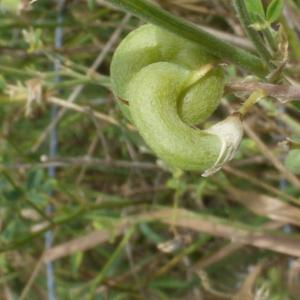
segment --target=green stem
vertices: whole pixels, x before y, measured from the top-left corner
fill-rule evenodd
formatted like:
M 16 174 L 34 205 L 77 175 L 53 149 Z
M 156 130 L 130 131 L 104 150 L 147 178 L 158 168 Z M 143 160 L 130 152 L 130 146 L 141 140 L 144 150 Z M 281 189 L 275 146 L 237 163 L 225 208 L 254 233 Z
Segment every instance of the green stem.
M 276 42 L 273 36 L 270 28 L 268 27 L 264 29 L 262 30 L 264 31 L 262 31 L 269 45 L 273 52 L 273 53 L 277 51 L 277 47 Z
M 98 286 L 100 286 L 115 262 L 122 253 L 122 252 L 135 232 L 135 227 L 131 227 L 127 232 L 121 241 L 118 246 L 109 259 L 102 269 L 101 271 L 93 281 L 92 284 L 88 298 L 90 300 L 92 300 L 96 298 L 96 290 Z
M 52 223 L 54 223 L 54 227 L 51 223 L 38 231 L 24 236 L 18 239 L 14 240 L 9 243 L 0 246 L 0 254 L 9 250 L 16 249 L 29 242 L 41 236 L 46 232 L 51 229 L 55 228 L 60 225 L 70 224 L 71 222 L 81 220 L 87 213 L 91 211 L 95 211 L 103 209 L 119 209 L 130 206 L 143 205 L 147 205 L 147 201 L 140 201 L 132 200 L 115 196 L 108 195 L 103 193 L 99 193 L 99 196 L 103 197 L 104 201 L 99 204 L 95 204 L 89 205 L 85 207 L 81 207 L 77 209 L 73 212 L 71 212 L 67 215 L 57 217 L 52 219 Z
M 293 55 L 298 62 L 300 62 L 300 42 L 296 32 L 291 28 L 285 18 L 282 16 L 280 19 L 280 23 L 281 23 L 287 35 L 287 37 L 293 53 Z
M 252 23 L 245 4 L 244 0 L 235 0 L 235 3 L 234 1 L 236 12 L 237 10 L 238 17 L 247 35 L 251 40 L 256 48 L 258 52 L 261 57 L 270 68 L 274 67 L 271 62 L 272 57 L 271 55 L 265 46 L 261 37 L 257 31 L 251 27 Z
M 123 9 L 139 17 L 168 30 L 185 38 L 196 43 L 216 56 L 229 61 L 261 77 L 267 74 L 268 70 L 264 66 L 259 58 L 242 49 L 227 43 L 202 30 L 181 18 L 175 16 L 145 0 L 110 0 L 110 2 Z
M 246 100 L 240 109 L 239 112 L 241 115 L 243 119 L 247 113 L 251 110 L 256 103 L 267 96 L 266 92 L 262 91 L 264 90 L 259 90 L 254 91 Z

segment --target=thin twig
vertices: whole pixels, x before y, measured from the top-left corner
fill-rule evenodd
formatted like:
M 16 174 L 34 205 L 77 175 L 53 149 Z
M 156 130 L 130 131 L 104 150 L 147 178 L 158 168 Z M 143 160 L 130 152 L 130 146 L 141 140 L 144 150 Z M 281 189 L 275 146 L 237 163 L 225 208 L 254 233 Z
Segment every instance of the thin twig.
M 4 164 L 0 164 L 0 170 L 9 169 L 20 169 L 43 168 L 48 168 L 49 166 L 53 166 L 58 168 L 73 167 L 80 167 L 85 166 L 96 167 L 102 167 L 106 166 L 114 168 L 134 168 L 148 170 L 163 170 L 160 166 L 150 162 L 133 161 L 119 160 L 111 160 L 95 158 L 87 156 L 81 157 L 59 157 L 48 159 L 50 158 L 46 156 L 42 156 L 42 163 L 26 163 Z
M 250 39 L 251 39 L 259 54 L 267 65 L 272 68 L 273 64 L 271 63 L 271 59 L 272 57 L 268 50 L 265 46 L 261 37 L 257 31 L 253 28 L 251 23 L 250 16 L 249 16 L 245 2 L 245 0 L 235 0 L 234 2 L 236 10 L 238 14 L 239 19 L 245 31 Z
M 98 120 L 104 121 L 111 124 L 115 125 L 119 125 L 119 124 L 114 118 L 100 112 L 93 111 L 92 108 L 91 108 L 87 106 L 81 106 L 72 102 L 66 101 L 62 99 L 55 97 L 51 97 L 46 100 L 49 102 L 55 104 L 61 107 L 63 107 L 64 110 L 71 109 L 78 112 L 88 114 L 93 114 L 95 118 L 100 119 Z
M 247 121 L 244 124 L 244 128 L 248 136 L 252 138 L 254 140 L 261 151 L 277 170 L 281 172 L 284 178 L 285 178 L 293 185 L 298 189 L 300 190 L 300 181 L 297 176 L 296 176 L 288 170 L 286 166 L 281 162 L 260 138 L 250 126 Z
M 194 213 L 185 209 L 176 208 L 176 220 L 175 225 L 173 219 L 169 217 L 174 214 L 174 210 L 170 208 L 162 208 L 158 210 L 131 216 L 123 219 L 115 224 L 114 231 L 117 235 L 122 234 L 126 228 L 128 228 L 135 224 L 139 224 L 143 222 L 148 222 L 159 221 L 168 225 L 180 227 L 198 232 L 206 233 L 215 236 L 227 239 L 242 245 L 251 245 L 256 247 L 294 256 L 300 257 L 300 238 L 284 234 L 268 232 L 263 230 L 259 230 L 240 223 L 233 223 L 224 219 L 201 214 Z M 59 245 L 49 250 L 45 257 L 45 261 L 50 261 L 55 260 L 75 252 L 89 249 L 100 243 L 109 241 L 111 234 L 105 230 L 98 230 L 79 238 L 74 239 L 66 244 Z M 67 246 L 68 251 L 65 250 Z
M 123 19 L 119 26 L 111 36 L 107 43 L 103 48 L 101 52 L 96 59 L 92 65 L 89 69 L 89 72 L 95 72 L 103 62 L 109 52 L 111 48 L 119 38 L 125 26 L 130 19 L 130 15 L 127 14 Z M 64 108 L 59 111 L 56 118 L 51 122 L 38 139 L 32 148 L 32 152 L 36 152 L 40 147 L 51 131 L 57 124 L 59 120 L 63 117 L 67 110 Z M 76 101 L 76 100 L 84 89 L 84 85 L 83 84 L 75 87 L 75 88 L 69 97 L 67 101 L 71 103 Z
M 29 292 L 31 287 L 34 282 L 34 281 L 38 275 L 44 263 L 44 259 L 43 254 L 37 262 L 29 278 L 29 279 L 21 293 L 19 300 L 25 300 Z
M 296 101 L 294 100 L 300 101 L 300 87 L 292 85 L 281 85 L 253 81 L 249 82 L 232 82 L 226 85 L 226 90 L 229 92 L 244 92 L 251 93 L 257 90 L 261 90 L 265 91 L 267 95 L 274 97 L 280 101 L 281 103 L 285 103 L 291 101 Z

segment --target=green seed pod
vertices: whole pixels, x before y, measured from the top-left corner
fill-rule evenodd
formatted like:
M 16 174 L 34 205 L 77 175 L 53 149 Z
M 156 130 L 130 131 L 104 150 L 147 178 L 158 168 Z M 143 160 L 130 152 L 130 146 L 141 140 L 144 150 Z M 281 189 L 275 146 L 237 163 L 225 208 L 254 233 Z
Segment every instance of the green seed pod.
M 294 149 L 290 151 L 289 152 L 285 160 L 285 164 L 288 169 L 295 174 L 300 175 L 300 149 Z
M 215 59 L 199 46 L 176 35 L 153 25 L 147 24 L 131 32 L 121 43 L 114 54 L 111 66 L 111 77 L 113 90 L 117 98 L 128 101 L 128 106 L 119 101 L 121 108 L 126 116 L 132 120 L 147 143 L 157 155 L 170 165 L 185 170 L 194 170 L 205 171 L 206 177 L 221 168 L 224 163 L 232 158 L 240 142 L 242 135 L 242 128 L 239 116 L 234 115 L 207 130 L 199 130 L 192 126 L 205 120 L 218 108 L 223 91 L 224 81 L 222 68 L 214 67 Z

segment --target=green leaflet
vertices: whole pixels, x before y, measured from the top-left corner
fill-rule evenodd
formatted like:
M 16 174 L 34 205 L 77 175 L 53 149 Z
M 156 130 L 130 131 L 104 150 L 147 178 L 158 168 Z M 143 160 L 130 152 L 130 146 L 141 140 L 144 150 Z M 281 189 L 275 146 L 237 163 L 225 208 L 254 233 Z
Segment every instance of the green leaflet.
M 284 1 L 282 0 L 272 0 L 272 1 L 269 5 L 267 9 L 266 16 L 268 21 L 271 23 L 275 22 L 280 16 L 282 13 L 284 6 Z
M 264 8 L 262 2 L 262 0 L 252 0 L 250 1 L 246 1 L 245 3 L 248 11 L 251 17 L 252 22 L 256 22 L 258 17 L 262 20 L 266 19 L 265 18 L 265 13 Z
M 295 174 L 300 175 L 300 149 L 294 149 L 290 150 L 285 160 L 285 164 L 289 170 Z

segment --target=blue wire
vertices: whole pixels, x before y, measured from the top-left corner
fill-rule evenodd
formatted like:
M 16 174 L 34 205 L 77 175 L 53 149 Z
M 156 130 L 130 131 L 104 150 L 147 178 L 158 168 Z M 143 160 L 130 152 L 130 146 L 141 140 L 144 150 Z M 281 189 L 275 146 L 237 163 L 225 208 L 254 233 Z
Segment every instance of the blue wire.
M 65 0 L 57 0 L 58 4 L 58 11 L 57 22 L 58 26 L 56 27 L 55 34 L 55 48 L 57 49 L 62 48 L 63 40 L 63 28 L 59 25 L 63 22 L 64 18 L 64 12 Z M 55 279 L 54 266 L 52 262 L 48 262 L 46 266 L 47 272 L 47 282 L 48 296 L 48 300 L 57 300 Z M 58 133 L 56 127 L 51 130 L 50 137 L 49 154 L 50 158 L 56 156 L 58 151 Z M 53 230 L 48 230 L 45 235 L 45 249 L 51 249 L 53 242 Z M 54 65 L 54 69 L 57 73 L 56 78 L 55 77 L 56 82 L 60 82 L 61 78 L 59 74 L 61 67 L 61 63 L 59 59 L 56 59 Z M 55 178 L 56 176 L 56 169 L 54 166 L 50 166 L 48 169 L 49 176 Z M 58 112 L 57 107 L 53 106 L 51 110 L 51 120 L 55 119 Z M 52 214 L 54 210 L 53 205 L 49 204 L 46 209 L 46 213 L 50 215 Z M 53 191 L 48 194 L 52 195 Z
M 279 183 L 279 189 L 284 192 L 287 187 L 288 187 L 288 183 L 286 179 L 281 177 Z M 283 232 L 286 233 L 292 233 L 293 229 L 291 225 L 287 224 L 283 227 Z M 286 112 L 286 108 L 282 105 L 279 107 L 279 111 L 282 113 Z M 293 259 L 289 258 L 288 263 L 289 267 L 291 266 Z M 283 127 L 285 126 L 280 126 Z

